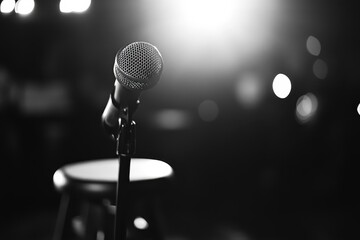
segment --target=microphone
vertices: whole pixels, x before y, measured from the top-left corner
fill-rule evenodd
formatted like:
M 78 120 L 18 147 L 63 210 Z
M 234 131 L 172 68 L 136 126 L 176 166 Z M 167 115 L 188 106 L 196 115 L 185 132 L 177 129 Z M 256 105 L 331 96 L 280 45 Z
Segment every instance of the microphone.
M 140 102 L 139 100 L 142 90 L 150 89 L 156 85 L 160 78 L 163 66 L 163 60 L 161 55 L 157 48 L 151 44 L 146 42 L 135 42 L 128 45 L 120 51 L 117 52 L 113 69 L 116 80 L 115 80 L 113 92 L 110 95 L 109 99 L 102 115 L 102 123 L 106 131 L 113 136 L 117 135 L 120 124 L 118 120 L 127 116 L 132 116 Z

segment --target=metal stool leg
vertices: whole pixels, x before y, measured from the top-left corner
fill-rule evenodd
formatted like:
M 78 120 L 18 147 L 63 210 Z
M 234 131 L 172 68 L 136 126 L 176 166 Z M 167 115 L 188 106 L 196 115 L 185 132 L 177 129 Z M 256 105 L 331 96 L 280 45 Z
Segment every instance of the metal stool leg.
M 69 206 L 70 201 L 70 197 L 66 194 L 63 194 L 60 201 L 60 205 L 56 222 L 56 224 L 53 239 L 54 240 L 62 240 L 62 239 L 64 232 L 66 226 L 64 225 L 67 224 L 69 222 L 67 218 L 67 214 Z
M 84 219 L 85 229 L 85 239 L 88 240 L 100 240 L 104 239 L 105 235 L 104 228 L 104 210 L 100 204 L 96 203 L 87 203 L 87 210 L 86 219 Z

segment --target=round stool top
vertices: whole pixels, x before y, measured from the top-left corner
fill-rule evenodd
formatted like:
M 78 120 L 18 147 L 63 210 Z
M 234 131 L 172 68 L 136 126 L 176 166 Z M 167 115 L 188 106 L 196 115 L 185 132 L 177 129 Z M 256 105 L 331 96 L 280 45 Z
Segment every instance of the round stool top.
M 119 166 L 119 159 L 101 159 L 69 164 L 62 167 L 55 172 L 53 176 L 53 181 L 56 188 L 60 191 L 66 191 L 74 193 L 95 195 L 97 196 L 114 195 L 118 178 Z M 130 166 L 130 174 L 129 178 L 132 186 L 135 183 L 142 183 L 165 179 L 170 177 L 173 175 L 173 171 L 170 165 L 160 160 L 139 158 L 132 158 Z

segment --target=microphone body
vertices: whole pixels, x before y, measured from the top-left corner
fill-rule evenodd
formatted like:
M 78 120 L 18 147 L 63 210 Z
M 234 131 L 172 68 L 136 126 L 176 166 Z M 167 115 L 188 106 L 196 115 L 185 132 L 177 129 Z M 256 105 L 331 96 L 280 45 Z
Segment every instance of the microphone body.
M 110 96 L 106 106 L 102 115 L 102 123 L 106 131 L 115 138 L 120 126 L 119 120 L 131 116 L 135 111 L 140 103 L 139 99 L 142 91 L 153 87 L 159 81 L 163 66 L 163 61 L 160 53 L 157 48 L 150 44 L 145 42 L 135 42 L 130 44 L 116 54 L 113 72 L 116 79 L 114 85 L 114 89 Z
M 119 120 L 126 117 L 127 110 L 131 116 L 135 111 L 137 107 L 140 102 L 139 98 L 141 93 L 140 91 L 132 91 L 127 89 L 119 84 L 118 80 L 115 80 L 113 92 L 110 94 L 109 99 L 102 115 L 102 122 L 103 126 L 107 133 L 113 136 L 114 138 L 118 131 L 120 124 Z

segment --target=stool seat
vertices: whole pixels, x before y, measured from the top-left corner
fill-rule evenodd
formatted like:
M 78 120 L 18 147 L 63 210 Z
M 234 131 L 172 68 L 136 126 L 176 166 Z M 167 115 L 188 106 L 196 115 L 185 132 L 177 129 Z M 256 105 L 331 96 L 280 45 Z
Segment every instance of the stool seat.
M 119 158 L 112 158 L 110 159 L 100 159 L 83 162 L 68 164 L 60 168 L 54 173 L 53 178 L 54 186 L 58 191 L 91 199 L 103 199 L 105 198 L 114 199 L 116 192 L 119 168 Z M 130 191 L 135 193 L 139 190 L 134 190 L 134 188 L 140 188 L 145 184 L 142 194 L 144 191 L 152 191 L 151 185 L 157 188 L 162 185 L 160 184 L 173 176 L 173 171 L 170 165 L 160 160 L 141 158 L 132 158 L 130 165 L 130 172 L 129 176 L 130 182 Z

